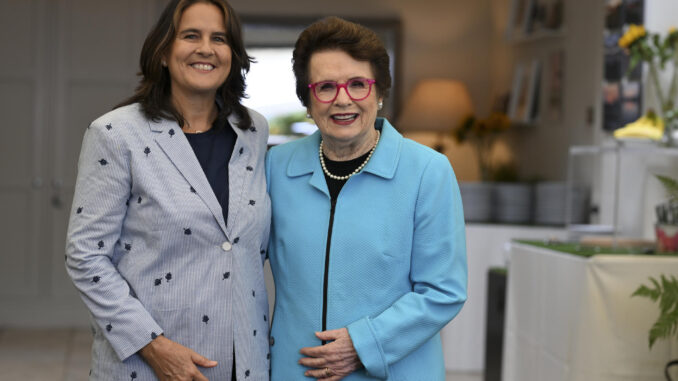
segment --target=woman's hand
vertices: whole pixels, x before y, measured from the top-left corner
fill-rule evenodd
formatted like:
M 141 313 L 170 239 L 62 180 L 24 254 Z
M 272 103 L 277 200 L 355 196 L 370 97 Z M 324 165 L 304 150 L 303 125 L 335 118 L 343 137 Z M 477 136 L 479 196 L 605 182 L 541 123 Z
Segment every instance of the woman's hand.
M 305 372 L 305 376 L 328 381 L 337 381 L 348 375 L 362 366 L 347 329 L 342 327 L 341 329 L 331 330 L 320 332 L 316 332 L 316 336 L 321 340 L 328 341 L 332 341 L 321 346 L 301 348 L 300 353 L 306 356 L 298 361 L 302 365 L 311 368 L 315 368 Z
M 160 381 L 170 380 L 187 381 L 209 381 L 198 369 L 196 365 L 207 368 L 216 366 L 217 362 L 208 359 L 190 349 L 168 339 L 164 336 L 160 335 L 140 350 L 139 353 L 152 368 Z

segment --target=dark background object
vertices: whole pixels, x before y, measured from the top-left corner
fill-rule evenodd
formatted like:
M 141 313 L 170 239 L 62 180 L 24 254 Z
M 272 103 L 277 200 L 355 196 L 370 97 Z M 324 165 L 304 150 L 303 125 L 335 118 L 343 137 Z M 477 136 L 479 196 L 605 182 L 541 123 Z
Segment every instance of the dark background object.
M 506 288 L 507 274 L 506 269 L 498 268 L 491 268 L 488 272 L 487 303 L 486 326 L 485 365 L 484 381 L 501 381 L 501 376 L 502 360 L 503 340 L 506 299 Z

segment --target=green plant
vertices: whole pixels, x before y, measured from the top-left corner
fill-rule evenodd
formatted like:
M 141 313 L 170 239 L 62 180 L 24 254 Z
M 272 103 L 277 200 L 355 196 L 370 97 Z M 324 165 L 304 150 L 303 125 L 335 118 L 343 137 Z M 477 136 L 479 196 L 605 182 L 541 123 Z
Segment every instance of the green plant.
M 678 180 L 670 177 L 659 175 L 654 175 L 663 185 L 665 190 L 671 201 L 678 201 Z
M 657 339 L 670 339 L 673 335 L 678 340 L 678 280 L 672 274 L 669 279 L 662 273 L 659 281 L 651 276 L 649 279 L 653 286 L 647 286 L 643 284 L 635 290 L 632 296 L 639 296 L 648 298 L 655 302 L 659 302 L 660 315 L 649 331 L 649 346 L 651 349 Z

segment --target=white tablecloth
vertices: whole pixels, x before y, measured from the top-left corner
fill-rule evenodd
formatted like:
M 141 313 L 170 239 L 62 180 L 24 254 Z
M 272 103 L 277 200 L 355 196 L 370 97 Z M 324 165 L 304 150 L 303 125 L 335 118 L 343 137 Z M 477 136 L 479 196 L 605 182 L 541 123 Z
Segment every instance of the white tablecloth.
M 609 381 L 631 380 L 664 381 L 663 370 L 667 362 L 678 357 L 678 343 L 668 340 L 658 340 L 650 351 L 648 348 L 648 332 L 659 313 L 657 304 L 646 298 L 630 296 L 640 284 L 649 284 L 648 276 L 658 277 L 662 274 L 678 274 L 678 257 L 603 255 L 586 258 L 516 243 L 511 245 L 511 260 L 509 265 L 502 375 L 503 381 L 588 381 L 592 380 Z
M 486 335 L 485 334 L 487 299 L 487 278 L 488 270 L 492 267 L 505 267 L 507 263 L 508 247 L 511 240 L 515 238 L 530 239 L 564 239 L 567 232 L 561 228 L 490 224 L 466 224 L 466 234 L 468 273 L 468 299 L 458 316 L 453 319 L 441 332 L 445 362 L 445 366 L 448 371 L 467 372 L 482 372 L 484 368 Z

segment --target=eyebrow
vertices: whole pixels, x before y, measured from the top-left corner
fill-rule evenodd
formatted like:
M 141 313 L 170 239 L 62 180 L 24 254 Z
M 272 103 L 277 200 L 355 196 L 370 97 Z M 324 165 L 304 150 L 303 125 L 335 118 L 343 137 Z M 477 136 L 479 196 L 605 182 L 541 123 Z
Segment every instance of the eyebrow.
M 191 28 L 180 31 L 178 34 L 182 35 L 184 34 L 191 33 L 195 33 L 202 34 L 202 31 L 198 29 L 194 28 Z M 213 35 L 222 36 L 222 37 L 226 37 L 226 33 L 224 32 L 215 32 L 211 34 Z

